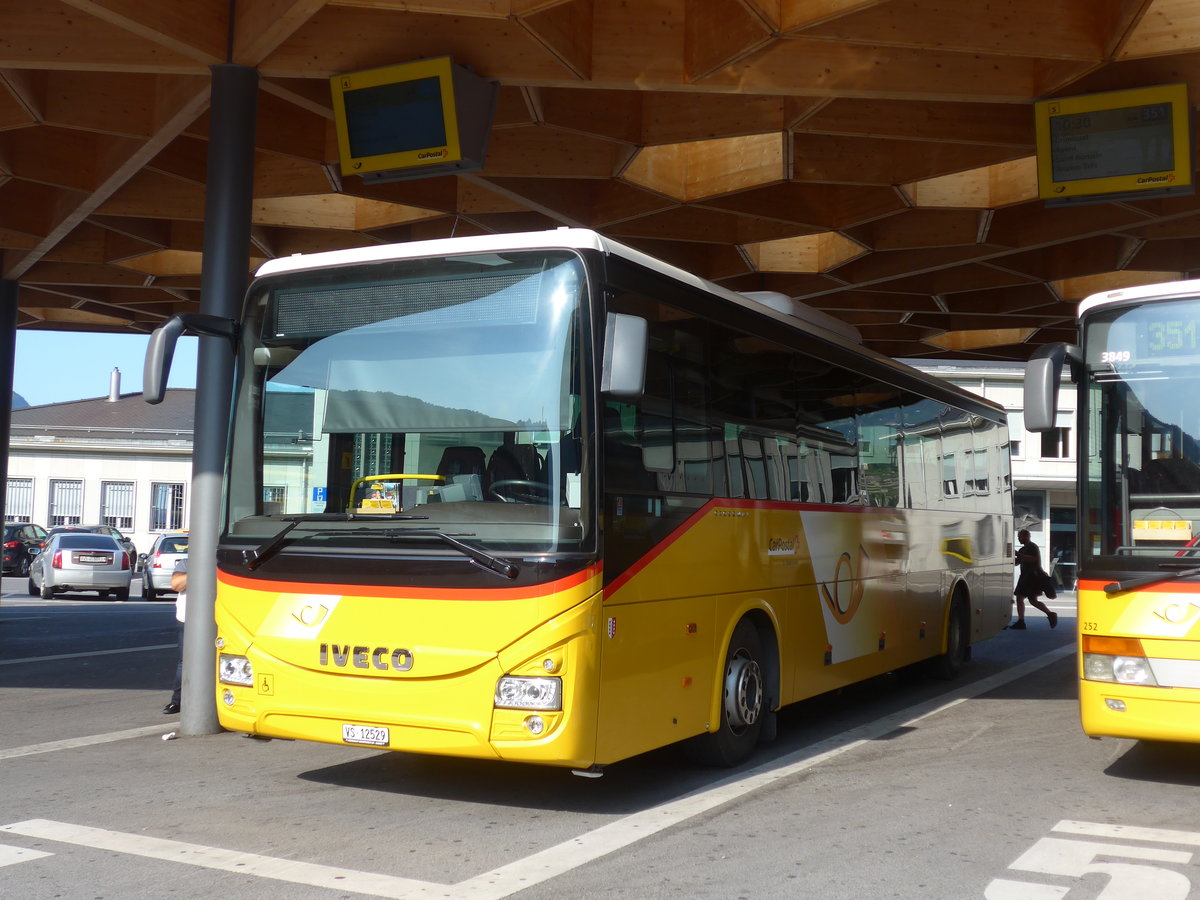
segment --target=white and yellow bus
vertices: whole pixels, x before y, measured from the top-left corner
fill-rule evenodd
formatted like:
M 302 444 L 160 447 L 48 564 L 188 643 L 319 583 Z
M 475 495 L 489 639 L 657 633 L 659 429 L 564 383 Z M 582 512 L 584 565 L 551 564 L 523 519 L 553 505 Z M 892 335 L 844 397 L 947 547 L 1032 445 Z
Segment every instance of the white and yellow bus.
M 1182 281 L 1106 292 L 1084 299 L 1079 310 L 1080 346 L 1050 345 L 1037 352 L 1027 367 L 1025 417 L 1030 428 L 1043 431 L 1056 427 L 1058 384 L 1064 365 L 1070 363 L 1078 391 L 1079 525 L 1077 546 L 1080 707 L 1083 729 L 1089 736 L 1200 742 L 1200 404 L 1191 392 L 1200 387 L 1200 281 Z
M 1002 629 L 1011 617 L 1012 500 L 1005 416 L 996 405 L 864 349 L 848 327 L 779 295 L 739 295 L 584 229 L 472 237 L 290 257 L 266 263 L 249 289 L 240 335 L 223 527 L 218 551 L 218 709 L 223 727 L 258 735 L 592 769 L 681 740 L 711 762 L 734 765 L 775 732 L 775 712 L 784 705 L 923 660 L 950 677 L 969 656 L 971 644 Z

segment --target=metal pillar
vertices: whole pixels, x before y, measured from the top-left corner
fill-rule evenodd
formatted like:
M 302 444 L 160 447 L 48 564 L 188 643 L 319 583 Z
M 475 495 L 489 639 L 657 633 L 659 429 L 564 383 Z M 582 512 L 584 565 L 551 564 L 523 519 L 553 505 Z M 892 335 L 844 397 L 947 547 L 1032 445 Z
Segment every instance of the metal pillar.
M 13 385 L 13 373 L 15 362 L 15 338 L 18 304 L 18 281 L 0 278 L 0 397 L 3 401 L 0 405 L 0 432 L 2 443 L 0 447 L 0 523 L 4 522 L 5 514 L 11 421 L 11 401 Z
M 233 350 L 227 339 L 201 336 L 199 346 L 194 424 L 187 600 L 181 704 L 181 732 L 187 736 L 220 732 L 215 702 L 215 638 L 216 550 L 221 517 L 220 506 L 233 380 Z M 229 63 L 213 66 L 200 312 L 240 320 L 241 304 L 248 277 L 258 75 L 255 69 Z

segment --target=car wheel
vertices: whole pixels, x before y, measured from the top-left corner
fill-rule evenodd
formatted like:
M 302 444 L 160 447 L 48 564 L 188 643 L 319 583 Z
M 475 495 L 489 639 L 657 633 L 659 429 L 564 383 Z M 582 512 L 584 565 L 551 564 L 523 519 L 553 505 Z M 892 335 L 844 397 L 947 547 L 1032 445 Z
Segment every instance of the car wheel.
M 40 589 L 40 595 L 43 600 L 53 599 L 54 593 L 52 587 L 44 581 Z
M 148 575 L 143 575 L 142 596 L 144 600 L 153 601 L 157 599 L 157 593 Z
M 30 563 L 29 557 L 25 556 L 19 561 L 17 573 L 18 577 L 25 577 L 29 575 Z
M 124 587 L 107 593 L 111 596 L 118 602 L 125 602 L 129 600 L 130 592 L 129 587 Z
M 28 580 L 28 592 L 30 596 L 36 596 L 40 593 L 39 589 L 35 584 L 31 576 Z

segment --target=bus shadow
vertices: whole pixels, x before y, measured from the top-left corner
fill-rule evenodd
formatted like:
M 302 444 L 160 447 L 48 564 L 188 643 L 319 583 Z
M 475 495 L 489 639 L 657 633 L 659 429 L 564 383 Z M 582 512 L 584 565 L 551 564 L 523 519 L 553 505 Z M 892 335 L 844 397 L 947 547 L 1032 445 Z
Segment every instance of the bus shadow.
M 778 740 L 759 746 L 749 760 L 734 768 L 710 768 L 691 761 L 682 742 L 609 765 L 600 779 L 576 777 L 567 769 L 525 764 L 396 753 L 386 753 L 297 774 L 297 778 L 326 785 L 436 799 L 540 810 L 627 816 L 758 770 L 791 764 L 795 753 L 894 711 L 946 690 L 946 682 L 927 679 L 919 672 L 903 672 L 884 675 L 788 706 L 778 714 Z M 877 739 L 895 739 L 903 728 Z M 847 735 L 846 744 L 857 739 Z
M 1180 786 L 1200 786 L 1200 768 L 1194 744 L 1142 741 L 1138 741 L 1125 753 L 1105 769 L 1105 774 L 1121 779 Z
M 566 769 L 515 763 L 389 753 L 302 773 L 297 778 L 336 787 L 400 794 L 438 800 L 537 810 L 624 816 L 667 802 L 738 771 L 705 769 L 692 765 L 676 745 L 611 766 L 601 779 L 577 777 Z M 761 761 L 754 757 L 746 767 Z

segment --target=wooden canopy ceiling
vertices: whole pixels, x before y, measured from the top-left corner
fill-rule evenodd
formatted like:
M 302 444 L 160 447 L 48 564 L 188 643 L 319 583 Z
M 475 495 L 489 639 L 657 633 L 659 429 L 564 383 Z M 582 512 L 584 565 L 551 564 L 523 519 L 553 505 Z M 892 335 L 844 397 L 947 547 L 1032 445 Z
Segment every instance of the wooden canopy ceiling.
M 1019 359 L 1046 340 L 1071 340 L 1075 301 L 1097 289 L 1184 277 L 1200 270 L 1200 197 L 1047 209 L 1036 197 L 1032 103 L 1036 99 L 1181 81 L 1200 96 L 1200 2 L 1192 0 L 273 0 L 25 0 L 0 7 L 0 277 L 19 280 L 20 327 L 146 333 L 172 313 L 197 309 L 211 65 L 231 59 L 260 71 L 252 258 L 473 233 L 533 230 L 565 224 L 590 227 L 737 290 L 781 290 L 859 327 L 869 345 L 890 356 Z M 446 54 L 501 84 L 496 124 L 482 173 L 371 186 L 339 175 L 327 78 L 333 74 Z

